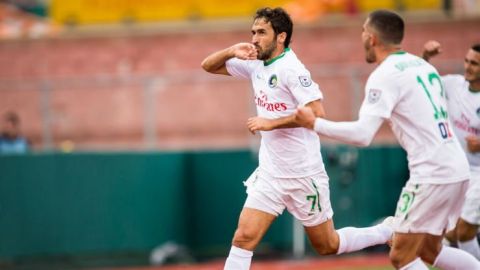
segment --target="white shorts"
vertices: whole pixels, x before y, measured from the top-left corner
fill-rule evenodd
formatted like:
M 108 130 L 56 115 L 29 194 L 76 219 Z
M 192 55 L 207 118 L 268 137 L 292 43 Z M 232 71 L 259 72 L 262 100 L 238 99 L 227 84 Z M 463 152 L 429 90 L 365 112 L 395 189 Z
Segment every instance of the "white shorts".
M 455 227 L 457 221 L 460 215 L 465 198 L 465 194 L 467 190 L 469 181 L 467 180 L 460 182 L 440 185 L 430 184 L 415 184 L 408 182 L 402 190 L 397 206 L 393 227 L 395 232 L 406 233 L 426 233 L 439 236 Z
M 468 190 L 466 194 L 465 202 L 463 206 L 461 215 L 462 219 L 471 224 L 476 225 L 480 225 L 480 171 L 476 170 L 471 170 L 471 177 Z
M 290 213 L 305 226 L 309 227 L 320 224 L 332 218 L 333 212 L 330 202 L 329 191 L 329 179 L 325 172 L 313 176 L 301 178 L 275 178 L 258 169 L 244 182 L 247 189 L 248 196 L 245 202 L 244 207 L 260 210 L 276 216 L 282 214 L 285 208 Z

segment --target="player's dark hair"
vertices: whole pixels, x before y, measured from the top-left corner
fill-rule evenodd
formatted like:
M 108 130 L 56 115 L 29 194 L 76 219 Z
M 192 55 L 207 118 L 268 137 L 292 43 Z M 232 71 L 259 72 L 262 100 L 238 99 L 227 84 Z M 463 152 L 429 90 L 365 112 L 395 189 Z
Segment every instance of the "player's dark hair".
M 286 37 L 284 44 L 285 49 L 289 46 L 291 39 L 293 27 L 292 21 L 288 13 L 283 9 L 279 7 L 271 9 L 273 8 L 262 8 L 258 10 L 255 15 L 254 20 L 261 18 L 265 19 L 266 22 L 270 22 L 275 33 L 275 36 L 285 31 Z
M 382 42 L 386 44 L 399 44 L 402 42 L 404 35 L 404 22 L 402 18 L 397 14 L 391 11 L 385 10 L 376 10 L 369 15 L 369 25 L 376 30 Z
M 477 52 L 478 53 L 480 53 L 480 43 L 476 43 L 478 44 L 474 44 L 471 48 L 473 50 Z

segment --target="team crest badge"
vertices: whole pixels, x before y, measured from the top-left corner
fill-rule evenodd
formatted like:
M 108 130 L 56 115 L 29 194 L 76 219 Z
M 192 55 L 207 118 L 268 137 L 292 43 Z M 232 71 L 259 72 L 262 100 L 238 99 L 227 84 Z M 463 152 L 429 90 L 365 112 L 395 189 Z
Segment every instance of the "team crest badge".
M 477 107 L 476 114 L 480 119 L 480 106 L 478 109 Z
M 274 74 L 269 78 L 268 83 L 269 87 L 272 88 L 276 87 L 278 82 L 277 76 Z
M 370 89 L 368 95 L 368 102 L 373 104 L 374 103 L 378 102 L 381 96 L 382 91 L 378 89 Z
M 309 87 L 312 83 L 312 79 L 311 81 L 310 77 L 306 76 L 299 76 L 299 80 L 302 86 L 305 87 Z

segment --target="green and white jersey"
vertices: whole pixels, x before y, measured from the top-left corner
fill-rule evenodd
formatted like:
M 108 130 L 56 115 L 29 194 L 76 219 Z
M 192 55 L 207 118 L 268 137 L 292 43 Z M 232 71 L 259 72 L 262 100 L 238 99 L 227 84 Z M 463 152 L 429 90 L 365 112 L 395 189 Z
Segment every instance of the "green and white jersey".
M 400 52 L 390 55 L 375 69 L 368 79 L 365 90 L 365 97 L 359 114 L 376 116 L 388 119 L 395 135 L 402 147 L 406 149 L 410 173 L 410 182 L 415 183 L 444 184 L 462 181 L 469 178 L 469 169 L 466 157 L 456 137 L 452 131 L 447 110 L 447 104 L 441 78 L 434 67 L 419 57 L 405 52 Z
M 480 135 L 480 93 L 470 91 L 469 84 L 465 79 L 464 76 L 458 75 L 447 75 L 442 77 L 442 79 L 447 96 L 447 103 L 449 115 L 452 125 L 453 130 L 464 150 L 472 170 L 480 171 L 480 153 L 471 153 L 467 148 L 466 137 L 471 135 L 479 137 Z
M 237 58 L 232 58 L 225 63 L 230 75 L 243 78 L 249 78 L 253 84 L 254 96 L 258 116 L 271 119 L 292 115 L 298 106 L 324 98 L 317 84 L 311 80 L 310 73 L 298 59 L 293 51 L 287 48 L 281 55 L 267 62 L 256 60 L 241 60 Z M 320 151 L 320 141 L 318 136 L 313 130 L 298 128 L 286 128 L 260 132 L 262 137 L 259 153 L 259 168 L 274 177 L 285 178 L 294 178 L 311 176 L 324 171 L 324 167 Z

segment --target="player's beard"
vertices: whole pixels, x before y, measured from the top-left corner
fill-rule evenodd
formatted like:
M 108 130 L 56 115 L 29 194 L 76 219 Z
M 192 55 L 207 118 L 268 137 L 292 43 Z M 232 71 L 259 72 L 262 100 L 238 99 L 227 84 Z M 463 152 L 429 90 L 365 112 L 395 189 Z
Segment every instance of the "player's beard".
M 272 55 L 276 48 L 276 44 L 275 39 L 269 44 L 268 43 L 265 49 L 263 49 L 259 46 L 256 46 L 258 53 L 257 59 L 260 60 L 264 61 L 270 59 Z
M 376 61 L 376 56 L 373 49 L 372 48 L 368 43 L 368 41 L 364 43 L 365 53 L 365 59 L 367 63 L 375 63 Z

